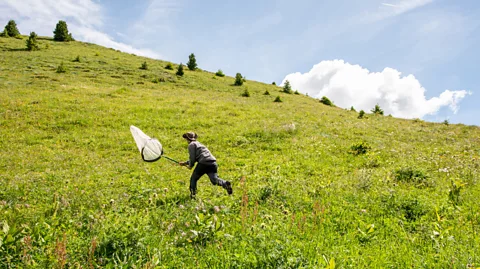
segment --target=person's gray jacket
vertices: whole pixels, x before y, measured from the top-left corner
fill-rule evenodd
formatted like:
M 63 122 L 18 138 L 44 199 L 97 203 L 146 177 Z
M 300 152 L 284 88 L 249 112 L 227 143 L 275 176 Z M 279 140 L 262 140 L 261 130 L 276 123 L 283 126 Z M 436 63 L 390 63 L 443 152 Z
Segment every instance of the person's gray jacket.
M 204 145 L 197 141 L 193 141 L 188 144 L 189 157 L 189 161 L 187 161 L 187 165 L 188 164 L 191 169 L 195 164 L 197 162 L 201 164 L 209 164 L 213 163 L 217 160 L 216 159 L 211 153 Z

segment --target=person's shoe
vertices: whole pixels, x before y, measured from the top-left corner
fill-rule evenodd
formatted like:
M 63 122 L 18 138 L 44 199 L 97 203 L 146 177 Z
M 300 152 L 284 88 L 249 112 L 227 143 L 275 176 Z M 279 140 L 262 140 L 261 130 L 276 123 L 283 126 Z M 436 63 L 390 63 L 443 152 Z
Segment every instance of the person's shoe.
M 190 198 L 192 199 L 196 199 L 196 191 L 194 191 L 190 190 Z
M 225 184 L 225 189 L 226 189 L 228 194 L 231 195 L 233 192 L 231 185 L 232 184 L 228 181 L 226 181 Z

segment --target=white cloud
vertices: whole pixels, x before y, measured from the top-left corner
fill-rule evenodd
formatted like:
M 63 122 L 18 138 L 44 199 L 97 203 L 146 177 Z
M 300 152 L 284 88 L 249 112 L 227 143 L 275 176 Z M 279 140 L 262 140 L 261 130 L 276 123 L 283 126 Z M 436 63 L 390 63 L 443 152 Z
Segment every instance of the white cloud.
M 395 0 L 397 1 L 392 1 L 388 3 L 380 3 L 380 5 L 376 11 L 367 13 L 367 16 L 365 16 L 366 22 L 375 22 L 402 14 L 407 12 L 434 2 L 436 0 Z
M 150 50 L 137 49 L 127 44 L 118 42 L 108 35 L 98 30 L 103 24 L 103 16 L 101 6 L 92 0 L 24 0 L 20 1 L 16 0 L 3 0 L 0 4 L 0 21 L 6 22 L 11 19 L 15 20 L 21 33 L 26 34 L 33 31 L 42 36 L 53 36 L 53 31 L 57 22 L 64 19 L 67 23 L 70 31 L 76 40 L 94 43 L 100 45 L 139 55 L 155 58 L 159 58 L 159 55 Z
M 137 22 L 132 25 L 130 32 L 140 36 L 156 35 L 159 33 L 172 33 L 171 23 L 170 23 L 169 19 L 175 15 L 181 10 L 182 4 L 182 0 L 151 0 L 143 15 Z
M 358 110 L 369 111 L 378 103 L 386 115 L 391 114 L 396 117 L 405 118 L 419 118 L 437 113 L 442 107 L 449 107 L 455 114 L 458 109 L 458 103 L 470 93 L 464 90 L 458 91 L 446 90 L 437 97 L 427 99 L 425 95 L 426 91 L 413 75 L 402 76 L 401 72 L 391 68 L 386 68 L 381 72 L 372 72 L 358 65 L 353 65 L 340 60 L 323 61 L 313 67 L 309 72 L 302 74 L 297 72 L 286 76 L 282 84 L 288 79 L 293 88 L 312 97 L 319 98 L 326 96 L 338 106 L 344 108 L 354 107 Z
M 133 53 L 140 56 L 144 56 L 152 58 L 160 59 L 162 57 L 157 53 L 148 49 L 137 49 L 129 45 L 122 43 L 114 41 L 109 35 L 87 27 L 72 27 L 72 31 L 78 34 L 82 39 L 82 41 L 87 42 L 93 43 L 107 47 L 117 49 L 124 52 Z

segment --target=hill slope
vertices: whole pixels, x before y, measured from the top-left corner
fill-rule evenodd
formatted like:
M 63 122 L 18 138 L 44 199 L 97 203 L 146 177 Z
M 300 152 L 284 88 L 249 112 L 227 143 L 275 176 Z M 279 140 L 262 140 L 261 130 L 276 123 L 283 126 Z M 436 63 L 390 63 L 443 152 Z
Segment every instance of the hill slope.
M 370 115 L 365 119 L 358 119 L 358 113 L 323 105 L 309 96 L 282 93 L 280 87 L 247 80 L 241 88 L 233 86 L 234 79 L 199 70 L 194 72 L 186 70 L 182 78 L 165 69 L 166 62 L 144 58 L 81 42 L 60 43 L 45 39 L 40 40 L 40 51 L 24 52 L 25 38 L 0 38 L 0 226 L 0 267 L 104 267 L 119 266 L 141 268 L 283 268 L 450 267 L 480 266 L 479 154 L 479 127 L 440 124 Z M 167 156 L 184 161 L 188 155 L 182 133 L 193 130 L 218 159 L 220 176 L 233 182 L 234 194 L 230 197 L 220 188 L 211 185 L 206 176 L 200 180 L 197 200 L 189 200 L 188 184 L 191 171 L 163 159 L 155 163 L 143 163 L 129 131 L 129 125 L 135 125 L 162 142 Z M 56 73 L 57 68 L 63 62 L 67 73 Z M 148 70 L 139 69 L 144 61 L 148 64 Z M 241 97 L 246 89 L 251 97 Z M 273 102 L 278 95 L 282 103 Z

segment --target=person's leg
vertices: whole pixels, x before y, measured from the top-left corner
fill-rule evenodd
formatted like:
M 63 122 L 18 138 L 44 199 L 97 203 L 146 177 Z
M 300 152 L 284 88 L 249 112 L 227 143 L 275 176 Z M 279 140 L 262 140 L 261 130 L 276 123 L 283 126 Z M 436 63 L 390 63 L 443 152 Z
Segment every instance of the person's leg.
M 213 185 L 218 185 L 222 187 L 227 190 L 228 194 L 232 194 L 232 190 L 230 182 L 222 179 L 218 176 L 218 167 L 216 163 L 215 163 L 210 166 L 209 167 L 207 174 L 210 180 Z
M 197 188 L 197 181 L 206 173 L 205 168 L 203 165 L 199 164 L 197 164 L 191 176 L 190 181 L 190 189 L 191 197 L 194 198 L 196 194 Z

